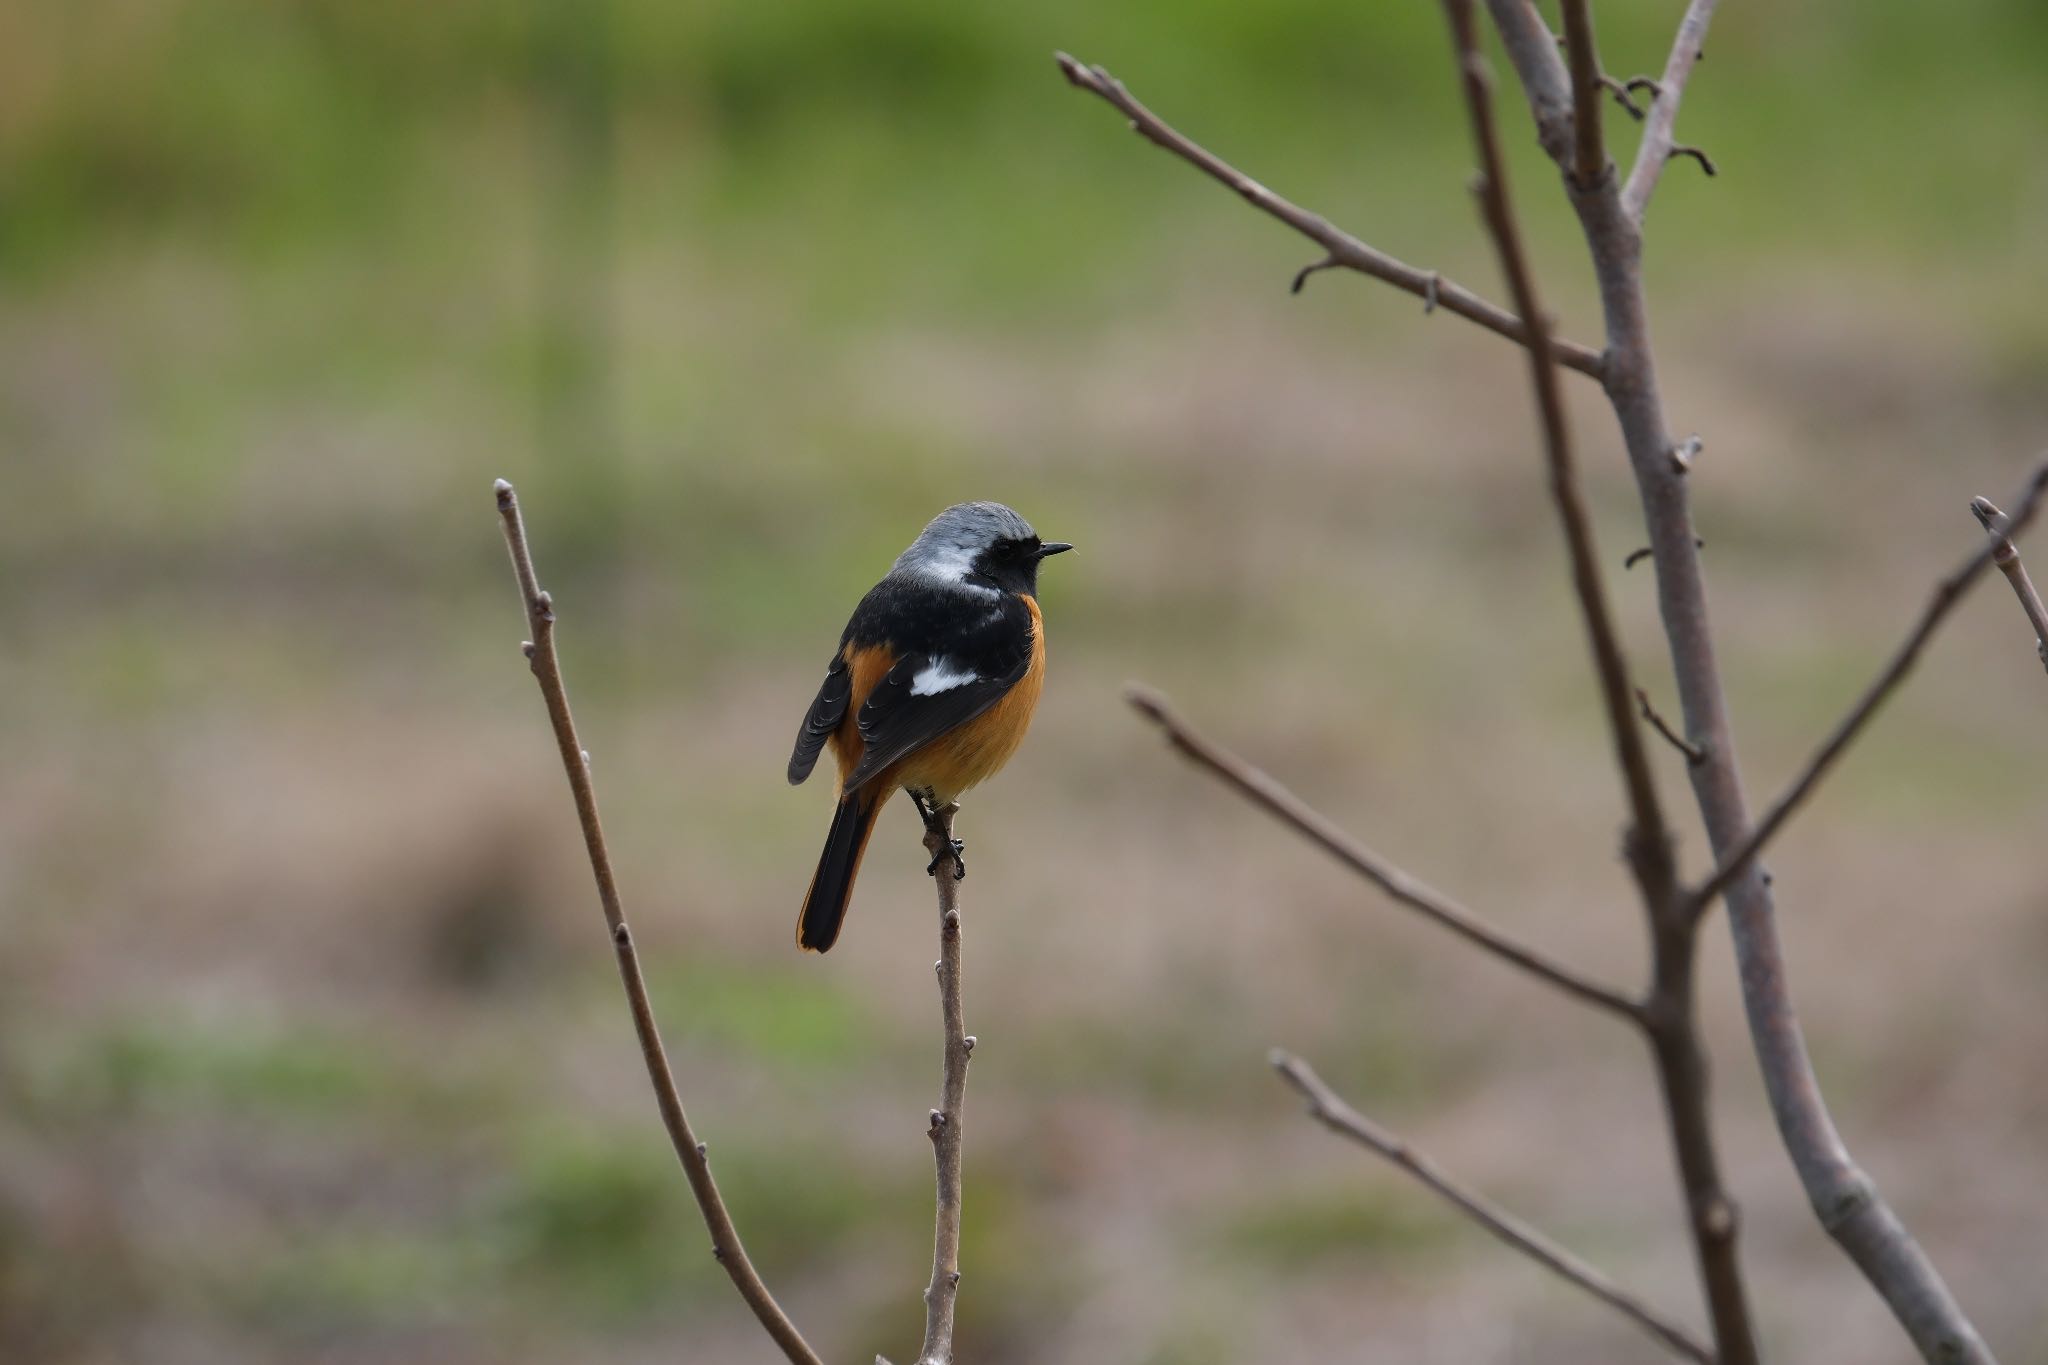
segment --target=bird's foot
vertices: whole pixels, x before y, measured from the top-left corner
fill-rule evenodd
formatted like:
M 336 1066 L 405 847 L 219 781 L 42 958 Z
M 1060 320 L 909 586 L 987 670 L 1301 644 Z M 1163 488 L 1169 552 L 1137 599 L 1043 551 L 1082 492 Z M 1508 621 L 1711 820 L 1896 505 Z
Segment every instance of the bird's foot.
M 954 880 L 963 880 L 965 875 L 964 854 L 964 842 L 958 839 L 948 838 L 948 848 L 935 856 L 927 866 L 927 875 L 936 876 L 940 864 L 950 858 L 954 866 Z

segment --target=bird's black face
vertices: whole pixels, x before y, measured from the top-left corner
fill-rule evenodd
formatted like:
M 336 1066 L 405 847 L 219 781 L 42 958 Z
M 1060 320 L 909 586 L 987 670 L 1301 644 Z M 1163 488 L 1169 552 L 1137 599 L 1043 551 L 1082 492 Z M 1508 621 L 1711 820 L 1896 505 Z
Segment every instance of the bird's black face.
M 1036 596 L 1038 566 L 1044 558 L 1070 550 L 1070 543 L 1045 542 L 1035 535 L 1018 539 L 998 539 L 975 558 L 972 576 L 1000 590 L 1031 596 Z

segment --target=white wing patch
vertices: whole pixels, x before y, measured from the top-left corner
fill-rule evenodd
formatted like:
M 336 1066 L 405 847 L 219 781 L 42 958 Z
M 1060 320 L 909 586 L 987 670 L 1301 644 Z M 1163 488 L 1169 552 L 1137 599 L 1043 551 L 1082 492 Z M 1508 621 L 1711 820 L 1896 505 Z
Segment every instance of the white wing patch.
M 928 696 L 980 681 L 979 676 L 970 669 L 958 668 L 942 656 L 930 661 L 925 668 L 913 677 L 910 692 L 911 696 Z

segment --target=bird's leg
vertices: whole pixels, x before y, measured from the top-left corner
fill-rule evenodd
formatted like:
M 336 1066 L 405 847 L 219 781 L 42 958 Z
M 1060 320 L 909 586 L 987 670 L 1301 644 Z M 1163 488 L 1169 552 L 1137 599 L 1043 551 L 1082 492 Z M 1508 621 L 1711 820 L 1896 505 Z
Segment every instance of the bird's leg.
M 964 842 L 950 835 L 950 819 L 958 809 L 957 803 L 950 803 L 943 807 L 937 807 L 932 792 L 909 790 L 909 794 L 915 805 L 929 835 L 946 842 L 948 851 L 935 854 L 927 868 L 928 875 L 936 876 L 940 863 L 950 857 L 954 864 L 955 881 L 965 879 Z

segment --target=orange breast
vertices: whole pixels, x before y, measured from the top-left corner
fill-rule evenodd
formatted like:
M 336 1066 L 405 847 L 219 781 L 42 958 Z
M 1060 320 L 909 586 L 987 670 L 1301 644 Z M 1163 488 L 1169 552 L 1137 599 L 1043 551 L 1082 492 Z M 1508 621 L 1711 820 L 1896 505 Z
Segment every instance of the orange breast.
M 1041 613 L 1034 599 L 1025 597 L 1033 622 L 1032 655 L 1024 676 L 992 708 L 905 758 L 898 766 L 897 783 L 910 788 L 931 788 L 940 804 L 947 804 L 1001 770 L 1021 744 L 1041 695 L 1045 663 L 1045 640 Z
M 1042 616 L 1035 599 L 1024 597 L 1033 625 L 1032 655 L 1024 676 L 990 709 L 907 756 L 874 779 L 876 789 L 887 791 L 898 786 L 932 790 L 940 805 L 951 802 L 1001 769 L 1021 744 L 1041 694 L 1045 662 L 1045 644 Z M 839 765 L 841 784 L 859 761 L 863 750 L 856 719 L 863 701 L 897 661 L 891 652 L 881 648 L 857 649 L 849 644 L 846 654 L 852 686 L 846 717 L 829 741 Z

